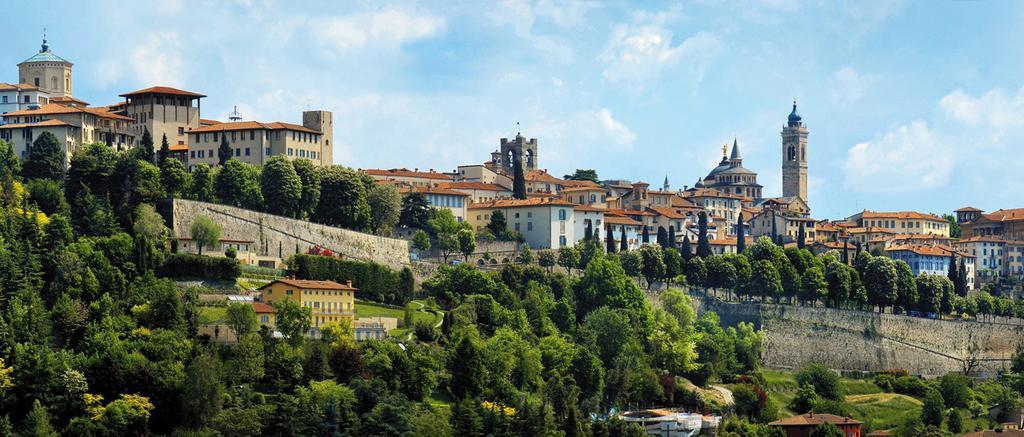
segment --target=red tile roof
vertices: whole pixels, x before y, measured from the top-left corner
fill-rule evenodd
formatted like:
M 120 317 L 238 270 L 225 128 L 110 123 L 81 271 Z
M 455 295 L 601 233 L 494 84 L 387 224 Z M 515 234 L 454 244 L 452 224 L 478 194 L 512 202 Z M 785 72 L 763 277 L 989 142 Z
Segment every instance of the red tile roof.
M 457 189 L 482 190 L 487 191 L 511 191 L 503 187 L 495 184 L 484 183 L 480 182 L 458 181 L 460 182 L 449 182 L 441 183 L 437 186 L 444 188 Z
M 1017 208 L 1015 209 L 1001 209 L 991 213 L 985 214 L 984 217 L 994 221 L 1020 221 L 1024 220 L 1024 208 Z
M 413 187 L 404 186 L 398 188 L 398 191 L 403 194 L 412 192 L 428 194 L 440 194 L 457 196 L 468 197 L 469 195 L 463 192 L 440 187 L 423 187 L 419 186 Z
M 172 151 L 188 151 L 189 149 L 188 145 L 179 145 L 175 144 L 177 145 L 169 145 L 169 150 Z
M 57 97 L 51 97 L 49 100 L 50 103 L 72 103 L 77 104 L 88 107 L 89 103 L 79 99 L 72 97 L 66 97 L 61 96 Z
M 127 97 L 136 95 L 153 94 L 164 94 L 203 98 L 208 96 L 197 93 L 164 86 L 156 86 L 126 93 L 119 95 L 122 97 Z
M 560 184 L 564 181 L 549 174 L 543 170 L 534 170 L 526 172 L 525 177 L 525 182 L 542 182 Z
M 342 284 L 332 281 L 306 280 L 293 279 L 277 279 L 259 288 L 261 290 L 267 288 L 276 283 L 282 283 L 301 289 L 320 289 L 343 290 L 355 290 L 357 289 L 347 284 Z
M 686 216 L 682 214 L 671 208 L 663 207 L 652 207 L 654 206 L 648 208 L 649 210 L 654 212 L 659 215 L 672 219 L 684 219 Z
M 641 223 L 637 221 L 627 217 L 612 215 L 606 215 L 604 219 L 605 223 L 617 225 L 636 226 L 638 227 L 642 225 Z
M 945 222 L 946 220 L 936 215 L 928 213 L 923 213 L 912 211 L 878 212 L 874 211 L 864 210 L 862 213 L 862 218 L 870 218 L 874 219 L 876 218 L 899 219 L 918 219 L 936 221 L 941 221 Z
M 48 104 L 40 106 L 38 109 L 28 109 L 9 112 L 2 115 L 5 117 L 43 115 L 74 114 L 72 113 L 86 113 L 105 118 L 132 121 L 132 118 L 112 113 L 105 108 L 77 107 L 69 106 L 58 104 Z
M 573 205 L 574 209 L 578 211 L 593 212 L 605 212 L 608 211 L 604 208 L 599 208 L 588 205 Z
M 271 305 L 261 302 L 253 302 L 252 307 L 255 313 L 259 314 L 264 313 L 277 313 L 276 309 Z
M 50 119 L 35 123 L 26 123 L 10 124 L 0 125 L 0 129 L 11 129 L 31 127 L 42 127 L 65 126 L 74 126 L 58 119 Z
M 19 90 L 26 91 L 37 90 L 40 89 L 36 86 L 28 84 L 18 84 L 0 83 L 0 91 L 6 91 Z
M 970 206 L 966 206 L 968 207 L 965 207 L 954 210 L 954 212 L 983 212 L 982 210 Z
M 537 198 L 519 199 L 501 199 L 487 202 L 475 203 L 469 205 L 469 209 L 505 208 L 544 206 L 574 206 L 572 203 L 549 197 L 535 197 Z
M 321 134 L 321 132 L 298 125 L 288 123 L 278 122 L 265 123 L 254 121 L 243 121 L 239 122 L 218 123 L 210 125 L 204 125 L 189 132 L 199 133 L 246 130 L 290 130 L 315 134 Z
M 392 177 L 409 177 L 429 179 L 444 180 L 451 181 L 451 177 L 447 174 L 431 171 L 427 172 L 415 170 L 411 170 L 404 168 L 397 169 L 365 169 L 364 171 L 371 176 Z
M 202 125 L 208 125 L 221 124 L 222 122 L 217 120 L 200 118 L 198 122 Z
M 600 185 L 598 183 L 588 180 L 563 180 L 562 183 L 563 187 L 570 187 L 574 188 L 583 187 L 587 187 L 600 188 Z

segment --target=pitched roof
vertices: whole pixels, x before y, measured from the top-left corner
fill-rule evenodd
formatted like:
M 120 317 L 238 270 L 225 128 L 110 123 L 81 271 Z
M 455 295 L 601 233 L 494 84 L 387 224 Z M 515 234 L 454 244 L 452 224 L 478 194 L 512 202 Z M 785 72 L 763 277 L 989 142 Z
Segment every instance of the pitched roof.
M 974 236 L 967 238 L 962 238 L 955 243 L 970 243 L 979 242 L 1002 243 L 1007 243 L 1007 241 L 997 236 Z
M 254 121 L 243 121 L 239 122 L 216 123 L 209 125 L 201 125 L 199 128 L 189 131 L 193 133 L 203 133 L 228 131 L 251 130 L 265 129 L 266 130 L 290 130 L 315 134 L 321 134 L 322 132 L 318 131 L 299 125 L 281 122 L 274 122 L 266 123 Z
M 982 210 L 969 206 L 967 206 L 954 210 L 954 212 L 983 212 Z
M 824 423 L 831 423 L 836 425 L 845 424 L 858 424 L 862 423 L 854 419 L 841 416 L 823 413 L 808 413 L 794 416 L 769 423 L 770 426 L 806 426 L 811 425 L 815 426 Z
M 461 191 L 440 187 L 426 187 L 418 186 L 412 187 L 406 186 L 398 187 L 398 191 L 403 194 L 408 193 L 439 194 L 467 197 L 470 195 Z
M 1024 208 L 1018 208 L 1014 209 L 1001 209 L 984 215 L 984 217 L 994 221 L 1020 221 L 1024 220 Z
M 221 124 L 222 122 L 217 120 L 200 118 L 198 122 L 202 125 L 210 125 Z
M 642 225 L 641 223 L 628 217 L 619 216 L 615 215 L 606 215 L 604 219 L 605 223 L 609 224 L 631 226 L 636 226 L 638 227 Z
M 730 237 L 712 239 L 709 239 L 708 242 L 711 245 L 736 246 L 738 242 L 738 238 L 735 236 Z M 746 236 L 745 241 L 749 247 L 755 243 L 752 237 Z
M 551 175 L 543 170 L 532 170 L 527 172 L 524 176 L 524 180 L 527 182 L 537 182 L 554 183 L 558 184 L 564 181 Z
M 77 104 L 88 107 L 89 103 L 79 99 L 72 97 L 56 96 L 58 97 L 53 97 L 49 98 L 49 103 L 66 103 Z
M 687 217 L 683 214 L 682 214 L 671 208 L 661 207 L 656 207 L 652 206 L 647 209 L 655 212 L 659 215 L 672 219 L 684 219 Z
M 28 84 L 14 84 L 4 83 L 0 82 L 0 91 L 8 91 L 17 90 L 26 91 L 37 90 L 40 89 L 36 86 Z
M 877 212 L 875 211 L 864 210 L 861 217 L 865 219 L 870 218 L 902 219 L 918 219 L 936 221 L 946 221 L 945 219 L 936 215 L 928 213 L 922 213 L 914 211 Z
M 74 126 L 58 119 L 50 119 L 35 123 L 28 123 L 6 124 L 0 125 L 0 129 L 11 129 L 31 127 L 42 127 L 65 126 Z
M 277 313 L 276 309 L 271 305 L 261 302 L 253 302 L 252 307 L 255 313 L 259 314 L 260 313 Z
M 277 279 L 259 288 L 261 290 L 267 288 L 276 283 L 282 283 L 301 289 L 319 289 L 342 290 L 355 290 L 357 289 L 347 284 L 342 284 L 332 281 L 309 280 L 291 279 Z
M 431 171 L 427 172 L 415 170 L 411 170 L 404 168 L 398 168 L 396 169 L 365 169 L 364 171 L 371 176 L 392 177 L 408 177 L 443 180 L 451 181 L 451 177 L 447 174 Z
M 848 232 L 852 234 L 869 233 L 880 233 L 895 234 L 895 232 L 883 228 L 877 227 L 853 227 L 848 229 Z
M 164 86 L 156 86 L 121 94 L 119 95 L 122 97 L 126 97 L 147 94 L 165 94 L 192 97 L 202 98 L 207 96 L 197 93 Z
M 473 203 L 468 206 L 469 209 L 504 208 L 529 207 L 538 206 L 574 206 L 573 204 L 556 198 L 546 197 L 535 197 L 526 199 L 500 199 L 487 202 Z
M 444 188 L 455 189 L 481 190 L 488 191 L 511 191 L 503 187 L 495 184 L 478 182 L 462 181 L 450 182 L 440 183 L 439 186 Z
M 574 210 L 588 212 L 601 212 L 603 213 L 608 211 L 604 208 L 598 208 L 593 206 L 587 205 L 573 205 Z
M 593 186 L 587 185 L 579 185 L 581 186 L 566 187 L 562 187 L 564 188 L 560 191 L 564 193 L 569 192 L 599 191 L 604 191 L 604 189 L 598 186 L 594 185 Z
M 683 197 L 709 197 L 728 198 L 740 200 L 744 200 L 743 196 L 727 193 L 711 188 L 691 188 L 683 192 Z
M 600 188 L 600 184 L 593 181 L 587 180 L 563 180 L 562 183 L 563 187 L 570 187 L 574 188 L 579 187 L 589 187 Z
M 174 144 L 176 145 L 169 145 L 169 150 L 172 151 L 188 151 L 189 149 L 188 145 L 178 144 Z
M 28 109 L 9 112 L 2 115 L 5 117 L 43 115 L 51 115 L 81 113 L 86 113 L 100 117 L 120 120 L 131 121 L 132 118 L 112 113 L 107 110 L 106 107 L 77 107 L 51 103 L 43 105 L 36 109 Z

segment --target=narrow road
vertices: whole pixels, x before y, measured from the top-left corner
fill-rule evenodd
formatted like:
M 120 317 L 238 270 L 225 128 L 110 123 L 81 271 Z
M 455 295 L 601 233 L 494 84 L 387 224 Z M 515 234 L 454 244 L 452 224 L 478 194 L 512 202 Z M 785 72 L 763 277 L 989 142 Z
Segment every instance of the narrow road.
M 734 405 L 734 400 L 733 393 L 727 388 L 723 386 L 717 385 L 711 385 L 710 387 L 716 390 L 722 394 L 723 400 L 725 406 L 729 406 Z

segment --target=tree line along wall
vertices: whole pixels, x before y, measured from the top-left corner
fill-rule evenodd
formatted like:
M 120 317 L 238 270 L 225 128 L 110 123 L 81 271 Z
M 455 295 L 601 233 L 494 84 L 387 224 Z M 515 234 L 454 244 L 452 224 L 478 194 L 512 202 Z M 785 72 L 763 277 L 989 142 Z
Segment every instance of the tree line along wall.
M 276 256 L 286 259 L 297 252 L 304 253 L 311 247 L 318 246 L 331 250 L 346 259 L 376 262 L 396 270 L 410 265 L 409 242 L 405 240 L 378 236 L 229 206 L 174 198 L 164 206 L 169 209 L 165 214 L 176 238 L 190 238 L 190 225 L 197 216 L 208 216 L 221 226 L 221 238 L 228 240 L 253 241 L 251 250 L 261 255 Z M 413 268 L 414 272 L 422 269 Z
M 765 336 L 762 358 L 768 368 L 795 369 L 811 363 L 820 363 L 837 370 L 881 371 L 888 369 L 905 369 L 912 374 L 927 376 L 940 376 L 950 372 L 960 372 L 970 367 L 973 374 L 988 376 L 1007 366 L 1019 345 L 1024 344 L 1024 326 L 1015 324 L 944 320 L 860 311 L 798 306 L 725 303 L 712 298 L 695 299 L 698 312 L 713 311 L 719 314 L 723 326 L 734 325 L 741 321 L 751 323 L 761 328 Z

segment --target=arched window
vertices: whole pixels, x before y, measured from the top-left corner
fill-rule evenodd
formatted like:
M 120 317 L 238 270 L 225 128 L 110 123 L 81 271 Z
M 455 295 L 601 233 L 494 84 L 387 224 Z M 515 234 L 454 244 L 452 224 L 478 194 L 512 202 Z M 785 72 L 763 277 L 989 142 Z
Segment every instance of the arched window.
M 534 167 L 533 158 L 533 154 L 532 150 L 527 149 L 525 153 L 526 157 L 525 167 L 529 168 L 533 168 Z
M 796 152 L 794 147 L 793 146 L 789 146 L 788 151 L 788 160 L 793 161 L 797 160 L 796 159 Z
M 58 88 L 58 84 L 57 77 L 52 77 L 51 80 L 51 88 L 55 90 Z

